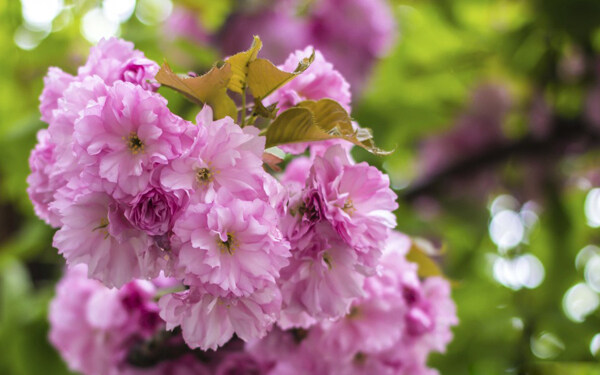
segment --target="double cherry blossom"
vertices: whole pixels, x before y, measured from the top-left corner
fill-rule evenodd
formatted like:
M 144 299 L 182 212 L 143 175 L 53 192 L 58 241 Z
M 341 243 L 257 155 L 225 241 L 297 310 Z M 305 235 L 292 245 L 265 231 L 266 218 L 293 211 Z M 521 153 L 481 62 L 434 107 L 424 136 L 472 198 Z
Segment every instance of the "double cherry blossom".
M 419 280 L 415 265 L 405 260 L 408 238 L 396 232 L 396 198 L 386 175 L 365 163 L 355 163 L 349 153 L 352 144 L 339 140 L 282 147 L 296 156 L 279 176 L 268 173 L 263 166 L 265 139 L 254 126 L 241 127 L 230 117 L 214 120 L 211 107 L 204 105 L 193 123 L 171 113 L 164 98 L 156 92 L 158 66 L 129 43 L 115 38 L 101 41 L 75 76 L 51 67 L 46 78 L 40 109 L 48 128 L 41 130 L 30 158 L 29 195 L 38 216 L 57 229 L 53 243 L 70 268 L 59 285 L 50 311 L 51 339 L 72 369 L 87 374 L 231 373 L 230 369 L 245 368 L 256 374 L 414 374 L 427 373 L 426 360 L 430 350 L 443 351 L 451 336 L 450 327 L 456 320 L 447 282 L 442 279 Z M 334 99 L 350 111 L 350 86 L 318 50 L 311 68 L 265 100 L 284 110 L 304 100 Z M 216 350 L 240 339 L 248 343 L 244 350 L 222 355 L 212 363 L 200 363 L 187 353 L 160 361 L 151 369 L 139 370 L 129 356 L 135 346 L 178 327 L 173 336 L 191 349 Z M 281 69 L 292 70 L 309 50 L 293 52 Z

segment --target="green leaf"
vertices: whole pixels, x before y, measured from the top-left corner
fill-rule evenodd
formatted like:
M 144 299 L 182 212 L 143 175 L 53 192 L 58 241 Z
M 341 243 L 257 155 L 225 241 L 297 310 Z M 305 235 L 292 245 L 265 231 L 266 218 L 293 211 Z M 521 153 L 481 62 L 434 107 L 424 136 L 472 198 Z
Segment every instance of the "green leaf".
M 260 100 L 256 100 L 254 105 L 253 114 L 253 115 L 257 115 L 265 118 L 272 119 L 276 118 L 278 110 L 276 105 L 278 104 L 274 103 L 266 107 L 263 104 Z
M 247 84 L 255 98 L 260 100 L 266 97 L 278 88 L 284 85 L 303 72 L 309 67 L 314 60 L 315 54 L 314 49 L 312 55 L 301 60 L 296 69 L 292 72 L 286 72 L 281 70 L 268 60 L 264 59 L 256 59 L 249 64 L 248 69 Z
M 156 76 L 156 80 L 163 85 L 178 91 L 191 101 L 201 105 L 206 104 L 210 105 L 213 110 L 214 118 L 219 119 L 228 116 L 237 119 L 237 109 L 235 104 L 231 98 L 227 95 L 227 88 L 232 76 L 232 70 L 230 64 L 225 64 L 221 67 L 215 66 L 207 73 L 198 77 L 182 77 L 174 73 L 166 62 L 165 62 Z
M 600 375 L 600 367 L 597 363 L 591 362 L 537 362 L 532 367 L 531 375 Z
M 382 155 L 390 153 L 374 147 L 371 132 L 367 129 L 354 129 L 350 117 L 343 107 L 335 101 L 330 99 L 322 99 L 318 101 L 304 101 L 280 114 L 263 133 L 266 137 L 266 148 L 284 144 L 302 142 L 319 141 L 338 138 L 346 140 L 375 154 Z
M 421 277 L 443 276 L 443 272 L 439 266 L 430 256 L 430 249 L 434 246 L 429 242 L 420 238 L 413 238 L 411 247 L 406 257 L 407 260 L 418 265 L 418 275 Z
M 253 42 L 249 50 L 235 54 L 226 60 L 227 63 L 231 65 L 232 75 L 228 85 L 229 90 L 242 94 L 243 94 L 246 86 L 246 82 L 248 75 L 250 63 L 257 59 L 256 58 L 258 53 L 262 47 L 262 42 L 258 36 L 254 36 Z

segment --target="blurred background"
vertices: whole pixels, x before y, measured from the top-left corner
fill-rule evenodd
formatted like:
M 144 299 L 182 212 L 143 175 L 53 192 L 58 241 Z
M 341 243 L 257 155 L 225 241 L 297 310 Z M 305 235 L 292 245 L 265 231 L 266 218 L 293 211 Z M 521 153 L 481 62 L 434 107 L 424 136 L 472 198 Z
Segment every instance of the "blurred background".
M 132 41 L 150 58 L 161 63 L 166 58 L 177 71 L 205 72 L 214 61 L 248 47 L 254 34 L 259 34 L 265 44 L 262 55 L 280 64 L 292 50 L 311 44 L 322 51 L 353 85 L 353 116 L 362 126 L 373 128 L 379 147 L 396 150 L 390 157 L 377 157 L 355 149 L 356 160 L 366 160 L 389 173 L 399 197 L 398 230 L 428 240 L 430 253 L 453 282 L 460 323 L 446 355 L 434 355 L 429 362 L 443 374 L 600 374 L 600 98 L 600 1 L 596 0 L 388 0 L 0 0 L 0 343 L 0 374 L 68 374 L 65 366 L 47 342 L 47 307 L 64 262 L 51 245 L 52 229 L 35 217 L 26 193 L 27 162 L 37 130 L 45 126 L 39 119 L 38 100 L 48 66 L 57 66 L 72 74 L 85 61 L 90 46 L 104 36 L 118 36 Z M 191 119 L 197 109 L 170 91 L 161 89 L 173 111 Z

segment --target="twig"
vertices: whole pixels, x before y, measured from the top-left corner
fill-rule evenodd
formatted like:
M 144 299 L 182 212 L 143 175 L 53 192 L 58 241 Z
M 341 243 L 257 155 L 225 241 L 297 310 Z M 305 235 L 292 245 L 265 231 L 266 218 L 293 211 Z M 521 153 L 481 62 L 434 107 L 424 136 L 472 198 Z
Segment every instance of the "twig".
M 438 172 L 418 180 L 407 188 L 398 192 L 399 196 L 404 200 L 409 202 L 423 195 L 435 195 L 448 182 L 454 179 L 476 174 L 482 171 L 493 167 L 512 158 L 522 158 L 549 155 L 547 156 L 564 155 L 570 153 L 569 145 L 579 142 L 585 149 L 600 146 L 600 134 L 581 119 L 575 119 L 555 118 L 553 128 L 546 136 L 542 137 L 529 134 L 519 139 L 502 143 L 496 146 L 468 156 L 442 169 Z
M 241 126 L 242 128 L 245 127 L 246 123 L 246 88 L 244 84 L 244 87 L 242 91 L 242 103 L 241 122 Z

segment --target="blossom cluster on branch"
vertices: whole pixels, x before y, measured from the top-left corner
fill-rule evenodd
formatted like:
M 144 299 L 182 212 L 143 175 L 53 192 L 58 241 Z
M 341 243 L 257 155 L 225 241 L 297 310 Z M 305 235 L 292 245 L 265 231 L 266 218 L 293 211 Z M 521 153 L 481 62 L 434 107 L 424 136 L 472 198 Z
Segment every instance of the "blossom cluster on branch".
M 201 77 L 181 77 L 149 60 L 130 43 L 115 38 L 101 41 L 75 76 L 52 67 L 45 79 L 40 108 L 48 129 L 41 129 L 30 159 L 29 194 L 38 216 L 57 229 L 53 243 L 71 268 L 59 285 L 51 310 L 51 339 L 71 368 L 86 374 L 209 373 L 226 374 L 248 367 L 245 373 L 274 374 L 430 374 L 425 362 L 430 351 L 443 351 L 451 337 L 450 326 L 457 322 L 448 283 L 442 278 L 419 279 L 415 265 L 405 259 L 411 241 L 396 231 L 396 196 L 390 188 L 388 176 L 366 163 L 355 163 L 349 152 L 355 144 L 377 153 L 369 133 L 350 120 L 350 85 L 317 50 L 296 51 L 281 68 L 257 57 L 261 44 L 258 38 L 250 49 L 233 56 Z M 157 91 L 160 83 L 203 105 L 193 123 L 171 113 L 166 100 Z M 275 145 L 288 152 L 286 169 L 278 174 L 270 174 L 264 165 Z M 242 106 L 240 113 L 230 94 L 239 94 Z M 232 344 L 240 340 L 248 344 L 232 351 Z M 252 97 L 248 113 L 246 100 L 249 93 Z

